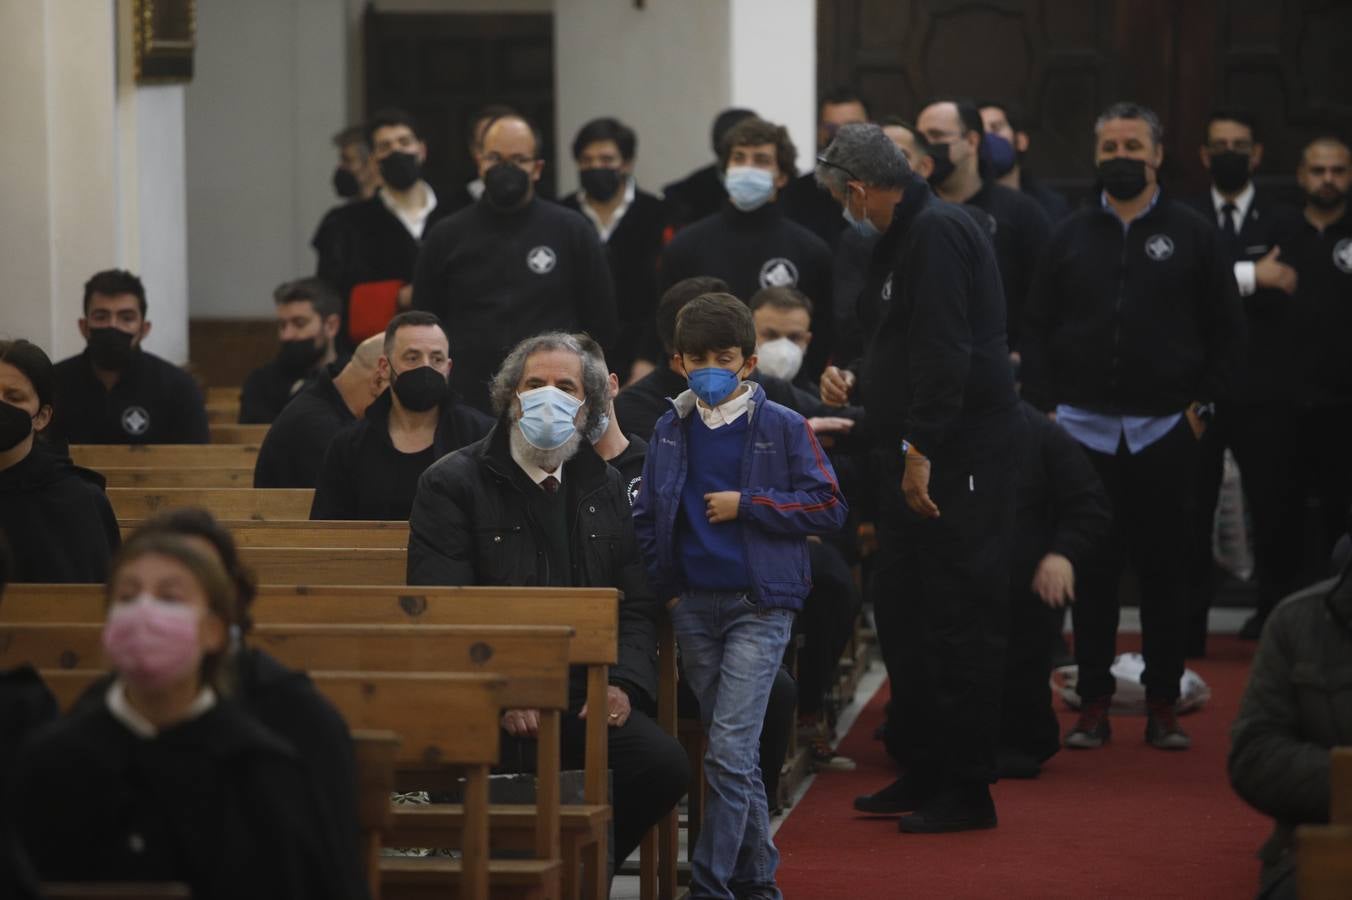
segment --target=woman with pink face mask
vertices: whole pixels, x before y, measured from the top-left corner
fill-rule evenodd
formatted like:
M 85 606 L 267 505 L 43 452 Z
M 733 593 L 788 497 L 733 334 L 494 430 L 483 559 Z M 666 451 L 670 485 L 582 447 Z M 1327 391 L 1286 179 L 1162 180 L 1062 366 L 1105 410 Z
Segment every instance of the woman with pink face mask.
M 33 735 L 21 750 L 12 773 L 6 812 L 16 843 L 42 881 L 179 881 L 189 884 L 194 898 L 345 898 L 359 895 L 348 880 L 339 878 L 341 855 L 324 824 L 315 820 L 313 788 L 294 750 L 224 693 L 231 629 L 239 624 L 240 608 L 234 585 L 215 555 L 180 535 L 149 533 L 130 539 L 113 561 L 102 645 L 115 675 L 102 697 Z

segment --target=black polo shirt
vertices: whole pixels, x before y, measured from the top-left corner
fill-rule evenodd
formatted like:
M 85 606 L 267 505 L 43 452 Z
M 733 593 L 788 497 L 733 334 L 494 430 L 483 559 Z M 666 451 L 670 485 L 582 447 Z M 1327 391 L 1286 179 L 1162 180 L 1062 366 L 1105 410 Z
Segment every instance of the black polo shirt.
M 74 444 L 172 444 L 205 443 L 209 441 L 208 420 L 201 391 L 188 373 L 155 355 L 141 349 L 110 391 L 98 380 L 86 352 L 62 361 L 55 366 L 55 416 L 50 433 L 52 438 Z

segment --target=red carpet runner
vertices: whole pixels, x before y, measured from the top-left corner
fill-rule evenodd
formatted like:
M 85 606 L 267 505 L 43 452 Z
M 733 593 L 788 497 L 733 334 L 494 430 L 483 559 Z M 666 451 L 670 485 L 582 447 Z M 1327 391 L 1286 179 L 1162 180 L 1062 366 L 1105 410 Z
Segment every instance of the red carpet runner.
M 1258 863 L 1254 855 L 1269 831 L 1270 823 L 1241 802 L 1229 788 L 1225 768 L 1229 727 L 1236 713 L 1254 646 L 1231 638 L 1212 638 L 1210 659 L 1189 663 L 1212 687 L 1213 698 L 1206 708 L 1181 720 L 1194 742 L 1192 751 L 1165 754 L 1143 743 L 1144 717 L 1115 717 L 1113 741 L 1102 751 L 1060 751 L 1035 781 L 1003 781 L 993 788 L 1001 824 L 995 830 L 954 835 L 920 836 L 898 834 L 895 818 L 867 818 L 853 812 L 852 797 L 881 788 L 895 776 L 882 747 L 870 735 L 881 721 L 887 690 L 880 690 L 841 744 L 840 752 L 858 761 L 857 771 L 821 773 L 775 838 L 782 855 L 778 881 L 787 900 L 977 898 L 1046 900 L 1092 898 L 1247 898 L 1256 894 Z M 1074 720 L 1068 712 L 1062 716 L 1063 730 Z

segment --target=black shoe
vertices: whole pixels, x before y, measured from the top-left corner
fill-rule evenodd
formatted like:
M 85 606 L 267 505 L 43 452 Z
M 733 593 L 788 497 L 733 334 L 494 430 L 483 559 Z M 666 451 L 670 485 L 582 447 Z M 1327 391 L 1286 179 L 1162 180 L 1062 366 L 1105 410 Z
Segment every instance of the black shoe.
M 1064 745 L 1071 749 L 1096 749 L 1102 747 L 1111 738 L 1111 729 L 1108 718 L 1108 712 L 1111 702 L 1111 695 L 1083 702 L 1080 714 L 1075 725 L 1064 739 Z
M 913 813 L 901 817 L 898 824 L 899 831 L 903 833 L 944 833 L 995 828 L 997 824 L 996 810 L 987 785 L 978 783 L 959 785 L 942 790 Z
M 1013 749 L 1000 749 L 997 754 L 997 770 L 1000 778 L 1017 779 L 1030 779 L 1038 777 L 1041 771 L 1041 763 L 1037 758 L 1028 753 Z
M 1191 738 L 1179 727 L 1174 703 L 1170 701 L 1158 701 L 1148 700 L 1148 718 L 1145 733 L 1145 740 L 1154 747 L 1163 750 L 1185 750 L 1191 748 Z
M 913 779 L 903 776 L 884 788 L 872 794 L 855 797 L 853 805 L 857 811 L 874 815 L 896 815 L 916 809 L 925 798 L 925 792 L 916 787 Z
M 1259 613 L 1254 613 L 1244 622 L 1238 634 L 1241 639 L 1254 641 L 1259 640 L 1266 618 Z

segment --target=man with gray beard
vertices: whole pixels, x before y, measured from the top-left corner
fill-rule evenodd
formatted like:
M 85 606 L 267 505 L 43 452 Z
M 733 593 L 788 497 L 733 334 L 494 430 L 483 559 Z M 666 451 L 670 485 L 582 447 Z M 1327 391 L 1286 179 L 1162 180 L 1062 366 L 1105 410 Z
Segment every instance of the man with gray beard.
M 481 585 L 611 587 L 620 589 L 618 663 L 610 669 L 606 710 L 587 710 L 583 672 L 574 671 L 570 680 L 570 710 L 562 726 L 563 764 L 580 769 L 584 755 L 586 715 L 607 716 L 614 819 L 613 861 L 616 869 L 637 846 L 643 834 L 684 795 L 690 772 L 684 749 L 655 723 L 657 608 L 635 540 L 625 483 L 619 473 L 605 463 L 583 436 L 595 432 L 609 407 L 608 372 L 570 334 L 546 333 L 522 341 L 508 354 L 489 386 L 497 422 L 488 436 L 439 460 L 422 474 L 411 514 L 407 580 L 410 585 Z M 503 715 L 503 767 L 533 769 L 539 718 L 537 710 L 510 710 Z

